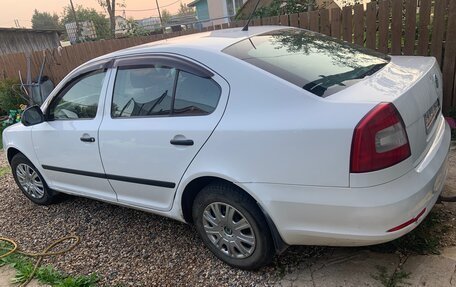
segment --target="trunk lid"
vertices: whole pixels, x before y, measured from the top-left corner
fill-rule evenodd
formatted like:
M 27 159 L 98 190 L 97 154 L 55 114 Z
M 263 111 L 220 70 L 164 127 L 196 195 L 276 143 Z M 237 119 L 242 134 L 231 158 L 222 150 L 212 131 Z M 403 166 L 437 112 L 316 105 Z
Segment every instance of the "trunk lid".
M 400 56 L 391 56 L 391 61 L 376 73 L 363 79 L 363 81 L 329 97 L 325 100 L 340 102 L 339 101 L 356 103 L 365 102 L 375 103 L 386 102 L 392 102 L 396 107 L 403 119 L 407 132 L 412 153 L 408 171 L 419 163 L 431 146 L 436 133 L 436 130 L 443 120 L 441 116 L 442 90 L 442 81 L 441 74 L 437 61 L 432 57 Z M 396 173 L 398 178 L 403 172 Z

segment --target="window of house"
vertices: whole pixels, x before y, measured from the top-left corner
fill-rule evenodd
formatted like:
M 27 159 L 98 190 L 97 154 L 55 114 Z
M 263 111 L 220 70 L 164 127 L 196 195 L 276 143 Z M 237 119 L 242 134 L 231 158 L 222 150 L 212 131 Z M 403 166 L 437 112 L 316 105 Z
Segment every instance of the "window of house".
M 243 0 L 226 0 L 226 3 L 228 16 L 232 16 L 236 14 L 238 10 L 242 7 L 243 3 Z
M 106 72 L 102 70 L 98 70 L 87 74 L 75 80 L 66 87 L 62 91 L 50 105 L 48 116 L 50 120 L 86 119 L 95 118 L 97 112 L 98 104 Z

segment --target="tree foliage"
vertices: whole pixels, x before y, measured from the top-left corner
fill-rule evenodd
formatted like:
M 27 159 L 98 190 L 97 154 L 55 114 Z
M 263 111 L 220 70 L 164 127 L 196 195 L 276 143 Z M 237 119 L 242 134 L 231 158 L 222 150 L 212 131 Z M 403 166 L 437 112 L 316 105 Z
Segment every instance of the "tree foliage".
M 265 6 L 260 8 L 256 11 L 255 16 L 260 17 L 266 17 L 277 16 L 286 14 L 290 14 L 304 12 L 313 10 L 316 8 L 316 4 L 315 0 L 273 0 L 270 6 Z
M 115 16 L 116 10 L 116 6 L 123 7 L 125 7 L 125 1 L 120 2 L 122 3 L 117 2 L 116 4 L 116 0 L 97 0 L 100 6 L 103 7 L 108 14 L 109 18 L 110 30 L 111 37 L 113 38 L 115 37 L 116 25 Z
M 161 12 L 161 16 L 163 24 L 165 24 L 170 20 L 172 16 L 170 12 L 168 10 L 164 9 Z
M 140 25 L 132 18 L 128 18 L 125 23 L 121 28 L 125 30 L 126 30 L 126 36 L 131 37 L 141 36 L 145 36 L 150 34 L 150 31 L 149 31 Z
M 61 29 L 63 28 L 59 21 L 59 18 L 57 14 L 52 14 L 48 12 L 40 12 L 36 9 L 35 9 L 31 20 L 33 29 Z
M 75 6 L 76 17 L 79 22 L 90 21 L 94 24 L 98 39 L 104 39 L 111 38 L 110 26 L 109 21 L 104 14 L 100 13 L 92 8 L 85 8 L 81 5 Z M 61 21 L 63 25 L 67 23 L 75 22 L 75 20 L 70 6 L 65 6 Z
M 177 15 L 181 16 L 188 15 L 193 15 L 195 14 L 195 10 L 194 7 L 189 7 L 186 5 L 182 3 L 180 3 L 180 6 Z

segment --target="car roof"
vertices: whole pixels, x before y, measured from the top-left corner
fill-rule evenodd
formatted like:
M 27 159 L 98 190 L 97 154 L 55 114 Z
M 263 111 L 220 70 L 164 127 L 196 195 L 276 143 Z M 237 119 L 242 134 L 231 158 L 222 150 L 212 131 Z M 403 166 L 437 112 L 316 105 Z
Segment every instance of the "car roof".
M 220 51 L 229 46 L 242 40 L 252 36 L 286 28 L 282 26 L 249 26 L 249 31 L 242 31 L 242 27 L 210 31 L 169 38 L 140 45 L 117 51 L 98 58 L 99 59 L 125 56 L 133 54 L 162 51 L 166 52 L 167 48 L 174 47 L 185 47 L 215 52 Z

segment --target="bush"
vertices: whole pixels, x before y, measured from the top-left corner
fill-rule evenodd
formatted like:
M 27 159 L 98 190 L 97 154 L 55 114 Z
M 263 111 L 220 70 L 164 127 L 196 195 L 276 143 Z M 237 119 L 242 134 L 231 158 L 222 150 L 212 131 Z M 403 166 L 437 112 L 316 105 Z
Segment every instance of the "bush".
M 21 104 L 26 104 L 27 102 L 19 96 L 17 92 L 12 89 L 13 85 L 20 83 L 16 80 L 7 79 L 0 81 L 0 115 L 4 115 L 8 114 L 10 110 L 18 110 Z

